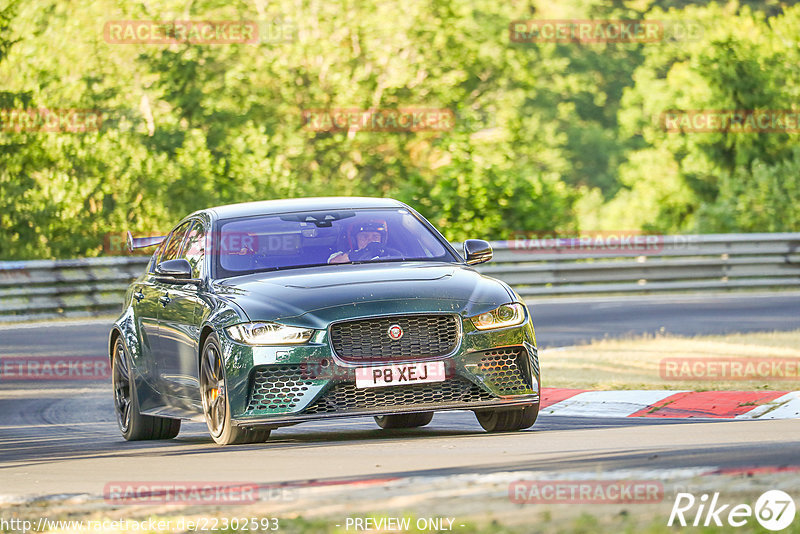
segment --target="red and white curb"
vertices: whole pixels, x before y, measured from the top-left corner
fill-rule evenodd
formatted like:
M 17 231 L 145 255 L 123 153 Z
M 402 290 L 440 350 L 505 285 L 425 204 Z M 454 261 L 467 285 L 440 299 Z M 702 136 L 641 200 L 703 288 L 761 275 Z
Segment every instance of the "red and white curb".
M 755 419 L 789 419 L 800 418 L 800 391 L 791 392 L 765 391 L 707 391 L 703 392 L 664 390 L 639 390 L 593 391 L 575 389 L 543 388 L 540 409 L 541 414 L 578 417 L 649 417 L 674 418 Z

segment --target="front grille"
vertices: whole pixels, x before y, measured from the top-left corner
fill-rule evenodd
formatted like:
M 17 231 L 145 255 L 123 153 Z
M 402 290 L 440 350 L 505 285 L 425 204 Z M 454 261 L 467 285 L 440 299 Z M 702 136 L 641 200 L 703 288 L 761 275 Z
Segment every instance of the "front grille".
M 523 369 L 527 369 L 522 360 L 527 354 L 524 349 L 516 348 L 503 348 L 485 352 L 477 364 L 477 373 L 483 376 L 486 383 L 496 389 L 503 395 L 524 394 L 530 392 L 531 386 Z
M 389 359 L 414 359 L 444 356 L 453 352 L 459 346 L 460 318 L 452 314 L 431 314 L 429 315 L 411 315 L 382 317 L 335 323 L 330 327 L 330 335 L 333 348 L 337 355 L 344 360 L 359 362 Z M 395 340 L 389 337 L 388 332 L 392 325 L 399 325 L 403 331 L 402 338 Z
M 428 408 L 435 409 L 437 405 L 479 402 L 491 400 L 495 397 L 468 381 L 460 378 L 454 378 L 440 383 L 376 388 L 357 388 L 351 384 L 339 384 L 332 389 L 306 410 L 305 414 L 357 411 L 379 408 Z
M 274 366 L 258 369 L 253 374 L 248 410 L 266 410 L 289 409 L 294 408 L 313 384 L 307 377 L 300 365 L 285 365 L 281 366 Z

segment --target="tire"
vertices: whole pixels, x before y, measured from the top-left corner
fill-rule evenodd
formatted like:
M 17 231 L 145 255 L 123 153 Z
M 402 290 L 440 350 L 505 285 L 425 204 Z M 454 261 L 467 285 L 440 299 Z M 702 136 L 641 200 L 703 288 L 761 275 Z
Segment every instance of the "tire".
M 540 405 L 536 404 L 522 408 L 491 410 L 477 410 L 474 412 L 479 423 L 487 432 L 495 432 L 516 431 L 530 428 L 535 422 L 537 418 Z
M 374 416 L 375 421 L 381 428 L 386 429 L 411 428 L 421 427 L 430 423 L 433 417 L 433 412 L 423 412 L 419 413 Z
M 114 394 L 114 402 L 116 419 L 121 432 L 124 438 L 129 441 L 171 439 L 177 436 L 180 430 L 181 420 L 154 416 L 144 415 L 140 413 L 135 377 L 131 377 L 131 366 L 127 351 L 121 338 L 117 338 L 114 345 L 114 352 L 112 362 L 112 387 Z
M 263 430 L 251 430 L 235 426 L 231 420 L 231 413 L 224 367 L 221 354 L 220 344 L 216 334 L 211 333 L 205 341 L 201 354 L 200 369 L 200 386 L 204 417 L 212 438 L 218 445 L 228 445 L 265 442 L 269 437 L 271 429 Z

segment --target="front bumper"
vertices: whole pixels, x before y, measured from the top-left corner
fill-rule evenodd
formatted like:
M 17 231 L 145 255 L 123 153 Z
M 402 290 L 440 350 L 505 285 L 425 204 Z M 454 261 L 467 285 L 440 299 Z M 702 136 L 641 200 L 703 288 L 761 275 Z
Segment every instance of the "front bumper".
M 310 420 L 369 415 L 381 415 L 430 411 L 463 410 L 533 405 L 539 402 L 539 364 L 533 326 L 530 321 L 520 326 L 488 331 L 476 331 L 468 321 L 464 321 L 461 341 L 456 351 L 446 357 L 430 359 L 445 362 L 446 378 L 444 382 L 369 388 L 355 388 L 355 369 L 360 366 L 340 361 L 331 350 L 324 331 L 308 344 L 290 347 L 250 347 L 225 338 L 223 346 L 233 424 L 238 426 L 251 427 L 297 423 Z M 364 364 L 364 366 L 410 363 L 392 360 Z

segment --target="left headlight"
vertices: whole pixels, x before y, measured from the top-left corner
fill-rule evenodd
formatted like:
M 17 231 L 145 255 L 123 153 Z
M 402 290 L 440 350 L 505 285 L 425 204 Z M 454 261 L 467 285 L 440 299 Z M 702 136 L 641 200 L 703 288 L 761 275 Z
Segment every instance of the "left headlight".
M 276 323 L 266 322 L 252 322 L 234 325 L 226 328 L 226 332 L 235 341 L 251 345 L 270 345 L 299 344 L 309 342 L 315 331 L 311 329 L 289 326 Z
M 513 303 L 503 305 L 495 309 L 469 318 L 478 330 L 485 330 L 501 328 L 522 324 L 525 320 L 525 312 L 524 305 L 520 303 Z

